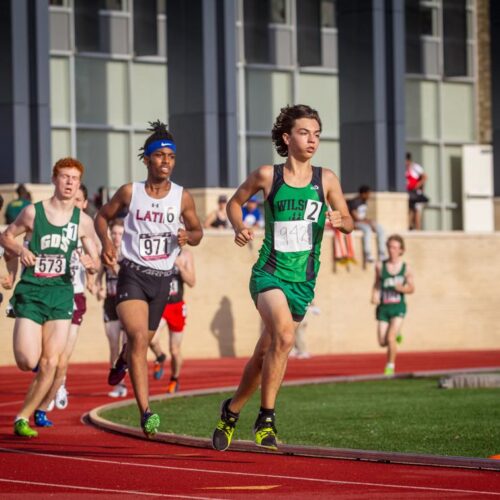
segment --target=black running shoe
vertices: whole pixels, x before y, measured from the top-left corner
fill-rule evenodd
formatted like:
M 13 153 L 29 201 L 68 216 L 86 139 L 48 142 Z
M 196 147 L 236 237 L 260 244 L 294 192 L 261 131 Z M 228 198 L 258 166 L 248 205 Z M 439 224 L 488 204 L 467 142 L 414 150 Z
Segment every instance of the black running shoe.
M 127 344 L 124 344 L 120 353 L 114 365 L 110 370 L 108 376 L 108 385 L 115 386 L 121 382 L 124 378 L 126 374 L 128 369 L 128 365 L 126 360 Z
M 254 426 L 255 442 L 257 446 L 272 450 L 278 450 L 277 437 L 277 431 L 275 425 L 274 419 L 271 417 L 260 417 L 256 422 Z
M 239 415 L 230 411 L 228 408 L 231 399 L 226 399 L 221 406 L 221 417 L 213 433 L 212 440 L 212 445 L 215 450 L 224 451 L 228 448 L 231 442 Z

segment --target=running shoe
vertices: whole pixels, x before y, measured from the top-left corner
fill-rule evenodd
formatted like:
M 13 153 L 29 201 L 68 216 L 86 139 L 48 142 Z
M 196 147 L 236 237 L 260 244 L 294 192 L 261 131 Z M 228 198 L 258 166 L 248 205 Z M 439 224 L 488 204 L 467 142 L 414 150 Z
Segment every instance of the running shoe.
M 384 375 L 387 376 L 393 376 L 395 372 L 395 368 L 390 366 L 386 366 L 384 370 Z
M 154 369 L 153 376 L 155 380 L 159 380 L 163 377 L 164 373 L 164 363 L 166 359 L 166 355 L 165 354 L 161 354 L 157 359 L 154 364 Z
M 160 419 L 159 415 L 148 411 L 143 414 L 141 421 L 141 426 L 144 433 L 148 438 L 152 438 L 158 431 L 160 424 Z
M 42 410 L 36 410 L 34 415 L 35 425 L 38 427 L 51 427 L 53 426 L 53 422 L 48 419 L 46 415 L 46 412 Z
M 403 342 L 403 336 L 400 332 L 396 337 L 396 341 L 399 345 L 400 344 Z
M 220 419 L 212 435 L 212 445 L 215 450 L 224 451 L 228 448 L 231 442 L 239 415 L 230 411 L 228 408 L 231 399 L 227 399 L 222 402 Z
M 126 387 L 125 384 L 121 383 L 115 386 L 113 390 L 108 393 L 108 396 L 114 398 L 126 397 L 128 392 Z
M 17 420 L 14 424 L 14 434 L 18 436 L 30 438 L 38 436 L 38 432 L 32 429 L 29 424 L 28 420 L 22 418 Z
M 180 386 L 178 380 L 170 380 L 166 390 L 167 394 L 171 394 L 179 391 Z
M 61 410 L 66 409 L 68 405 L 68 394 L 69 394 L 64 384 L 62 384 L 56 392 L 55 403 L 56 408 L 60 409 Z
M 46 411 L 49 412 L 53 411 L 55 404 L 55 400 L 52 400 L 49 404 Z
M 120 353 L 114 365 L 110 370 L 108 377 L 108 384 L 114 386 L 115 386 L 121 382 L 127 373 L 128 367 L 126 359 L 126 352 L 127 344 L 124 344 Z
M 257 420 L 254 427 L 255 441 L 257 446 L 272 450 L 278 450 L 277 439 L 277 431 L 272 417 L 265 417 L 267 418 Z

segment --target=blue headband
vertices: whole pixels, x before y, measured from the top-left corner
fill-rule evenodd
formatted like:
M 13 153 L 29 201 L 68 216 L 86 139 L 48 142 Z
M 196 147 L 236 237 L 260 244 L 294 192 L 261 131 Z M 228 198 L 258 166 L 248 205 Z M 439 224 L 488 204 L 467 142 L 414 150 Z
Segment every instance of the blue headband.
M 144 154 L 145 156 L 149 156 L 156 150 L 161 148 L 166 147 L 170 148 L 175 154 L 176 150 L 176 146 L 174 142 L 170 140 L 166 139 L 164 140 L 158 140 L 151 143 L 144 149 Z

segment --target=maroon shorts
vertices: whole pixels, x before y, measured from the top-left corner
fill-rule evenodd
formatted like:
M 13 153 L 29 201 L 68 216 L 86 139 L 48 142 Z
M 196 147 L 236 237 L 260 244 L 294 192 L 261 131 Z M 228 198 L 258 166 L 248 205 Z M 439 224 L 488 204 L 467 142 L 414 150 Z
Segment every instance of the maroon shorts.
M 186 307 L 184 301 L 180 301 L 175 303 L 168 303 L 165 308 L 163 312 L 162 317 L 166 320 L 169 330 L 181 333 L 184 329 L 186 321 Z
M 86 306 L 86 297 L 84 293 L 75 293 L 74 296 L 74 306 L 72 320 L 72 324 L 77 325 L 81 325 L 82 321 L 83 321 L 83 317 L 87 309 Z

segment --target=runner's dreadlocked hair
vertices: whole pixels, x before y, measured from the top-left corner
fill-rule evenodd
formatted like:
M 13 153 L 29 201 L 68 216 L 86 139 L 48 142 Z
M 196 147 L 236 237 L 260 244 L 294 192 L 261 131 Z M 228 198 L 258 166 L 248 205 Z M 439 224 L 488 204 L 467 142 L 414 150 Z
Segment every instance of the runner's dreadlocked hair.
M 272 141 L 278 154 L 284 157 L 288 156 L 288 147 L 282 137 L 284 133 L 290 134 L 296 120 L 303 118 L 315 119 L 318 123 L 321 132 L 322 124 L 317 111 L 306 105 L 295 105 L 281 108 L 280 113 L 276 119 L 275 123 L 272 130 Z
M 142 159 L 144 158 L 144 152 L 148 145 L 153 142 L 159 140 L 167 140 L 174 141 L 173 135 L 167 130 L 167 125 L 158 119 L 153 122 L 148 122 L 151 127 L 146 130 L 153 132 L 146 140 L 143 147 L 140 150 L 139 158 Z

